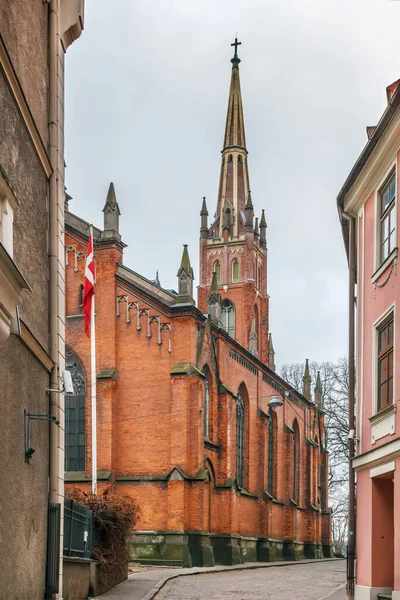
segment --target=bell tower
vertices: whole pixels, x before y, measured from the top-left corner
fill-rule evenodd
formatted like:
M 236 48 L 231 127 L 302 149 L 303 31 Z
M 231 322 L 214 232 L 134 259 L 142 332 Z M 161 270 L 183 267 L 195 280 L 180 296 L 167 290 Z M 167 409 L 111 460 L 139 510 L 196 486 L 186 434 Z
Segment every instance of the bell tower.
M 201 208 L 200 251 L 200 282 L 198 290 L 198 306 L 204 312 L 208 312 L 207 302 L 214 273 L 221 299 L 221 323 L 231 337 L 235 338 L 239 343 L 268 365 L 268 313 L 266 221 L 263 210 L 259 224 L 254 215 L 254 210 L 249 181 L 248 161 L 239 73 L 239 65 L 241 61 L 237 53 L 238 46 L 242 43 L 235 39 L 234 50 L 226 123 L 222 154 L 221 169 L 216 210 L 213 221 L 208 225 L 208 212 L 205 197 Z

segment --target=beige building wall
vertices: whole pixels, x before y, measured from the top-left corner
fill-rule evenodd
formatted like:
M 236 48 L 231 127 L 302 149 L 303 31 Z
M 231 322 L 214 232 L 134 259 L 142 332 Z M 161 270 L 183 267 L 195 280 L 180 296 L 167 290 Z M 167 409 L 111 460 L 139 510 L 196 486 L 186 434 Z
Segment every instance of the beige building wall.
M 43 600 L 45 586 L 48 501 L 59 503 L 63 514 L 64 480 L 64 398 L 62 394 L 48 395 L 46 387 L 60 388 L 65 353 L 64 251 L 63 237 L 64 203 L 64 55 L 69 45 L 80 35 L 83 25 L 83 0 L 52 0 L 48 3 L 41 0 L 1 0 L 0 5 L 0 392 L 0 437 L 3 451 L 0 472 L 0 600 Z M 53 414 L 60 420 L 60 426 L 44 421 L 32 421 L 30 445 L 36 450 L 28 464 L 24 459 L 24 409 L 32 413 Z M 60 563 L 60 599 L 62 587 L 62 557 Z M 18 304 L 20 320 L 15 317 Z

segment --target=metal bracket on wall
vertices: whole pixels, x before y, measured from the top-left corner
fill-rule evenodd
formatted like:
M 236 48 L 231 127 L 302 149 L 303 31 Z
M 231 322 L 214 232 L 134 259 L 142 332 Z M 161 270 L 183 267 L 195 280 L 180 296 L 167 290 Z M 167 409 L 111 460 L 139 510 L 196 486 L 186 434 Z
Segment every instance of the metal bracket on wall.
M 56 417 L 52 415 L 42 414 L 33 414 L 24 409 L 24 459 L 27 464 L 30 460 L 35 451 L 30 444 L 30 424 L 31 420 L 36 420 L 52 422 L 56 425 L 60 424 Z

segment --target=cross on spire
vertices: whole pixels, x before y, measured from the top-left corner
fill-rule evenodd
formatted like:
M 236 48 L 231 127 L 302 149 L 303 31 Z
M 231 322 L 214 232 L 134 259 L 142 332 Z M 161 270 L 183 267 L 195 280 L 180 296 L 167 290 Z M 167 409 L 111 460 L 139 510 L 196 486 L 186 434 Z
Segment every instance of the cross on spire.
M 235 53 L 233 59 L 238 59 L 237 52 L 237 47 L 243 43 L 239 42 L 235 36 L 235 42 L 230 45 L 235 47 Z

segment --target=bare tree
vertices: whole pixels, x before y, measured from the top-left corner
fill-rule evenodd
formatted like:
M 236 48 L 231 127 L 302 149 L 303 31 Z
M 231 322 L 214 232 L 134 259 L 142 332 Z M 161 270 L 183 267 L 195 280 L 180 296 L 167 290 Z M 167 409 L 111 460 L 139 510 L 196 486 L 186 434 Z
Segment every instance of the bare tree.
M 348 412 L 349 390 L 349 370 L 347 358 L 341 358 L 336 363 L 330 362 L 311 362 L 309 366 L 312 379 L 312 389 L 314 389 L 318 372 L 320 372 L 322 387 L 322 409 L 324 413 L 325 427 L 325 446 L 329 453 L 329 467 L 328 480 L 330 504 L 332 509 L 332 533 L 335 551 L 341 552 L 347 532 L 348 498 L 348 462 L 349 458 L 348 445 Z M 281 373 L 282 377 L 301 393 L 303 389 L 304 364 L 297 363 L 289 365 L 283 365 Z

